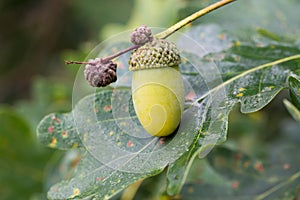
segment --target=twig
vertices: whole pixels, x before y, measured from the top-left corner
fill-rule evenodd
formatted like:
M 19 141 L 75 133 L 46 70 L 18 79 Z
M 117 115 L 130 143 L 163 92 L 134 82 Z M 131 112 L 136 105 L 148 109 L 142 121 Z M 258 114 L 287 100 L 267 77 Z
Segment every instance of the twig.
M 226 5 L 236 0 L 222 0 L 220 1 L 215 3 L 202 9 L 187 17 L 170 27 L 166 30 L 159 33 L 155 35 L 156 37 L 164 39 L 166 38 L 181 28 L 197 19 L 202 16 L 216 9 Z M 127 52 L 135 49 L 139 47 L 139 45 L 134 45 L 130 47 L 129 47 L 114 54 L 105 58 L 101 59 L 103 61 L 101 62 L 109 61 Z M 88 62 L 70 61 L 65 61 L 65 64 L 93 64 L 92 62 Z
M 107 62 L 127 52 L 135 49 L 139 47 L 139 45 L 135 45 L 131 46 L 114 54 L 100 60 L 104 63 L 107 61 Z M 68 64 L 66 65 L 71 64 L 95 64 L 92 62 L 88 62 L 72 61 L 65 61 L 65 64 Z
M 157 34 L 156 33 L 156 37 L 164 39 L 166 38 L 181 28 L 197 19 L 198 18 L 214 10 L 232 2 L 236 0 L 222 0 L 220 1 L 215 3 L 202 9 L 187 17 L 170 27 L 168 29 Z

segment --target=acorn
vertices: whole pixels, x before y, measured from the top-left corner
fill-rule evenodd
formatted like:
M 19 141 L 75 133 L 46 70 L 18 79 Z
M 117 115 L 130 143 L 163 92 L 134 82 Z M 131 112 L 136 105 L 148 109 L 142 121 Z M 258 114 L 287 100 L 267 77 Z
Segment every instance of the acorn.
M 104 87 L 112 83 L 117 81 L 117 73 L 116 75 L 117 64 L 113 62 L 110 60 L 105 60 L 98 58 L 89 61 L 85 68 L 84 72 L 85 78 L 91 86 L 96 87 Z
M 148 42 L 151 42 L 153 39 L 153 35 L 151 29 L 144 25 L 142 25 L 134 30 L 130 35 L 131 42 L 136 45 L 140 45 L 139 46 L 143 45 Z
M 163 39 L 156 38 L 154 37 L 142 46 L 132 51 L 129 62 L 129 70 L 133 71 L 132 86 L 132 96 L 134 108 L 138 118 L 141 124 L 146 131 L 153 136 L 168 136 L 176 130 L 180 123 L 184 105 L 184 87 L 182 75 L 179 70 L 180 58 L 179 52 L 176 45 Z

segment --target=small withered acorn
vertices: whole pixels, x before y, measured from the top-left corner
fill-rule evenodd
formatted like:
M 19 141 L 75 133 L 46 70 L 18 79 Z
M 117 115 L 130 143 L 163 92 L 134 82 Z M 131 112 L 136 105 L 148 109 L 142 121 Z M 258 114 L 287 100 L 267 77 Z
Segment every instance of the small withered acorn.
M 116 75 L 117 64 L 110 60 L 103 60 L 99 58 L 95 58 L 97 59 L 91 60 L 90 59 L 89 64 L 86 65 L 85 68 L 84 72 L 85 78 L 91 86 L 96 87 L 104 87 L 116 81 L 117 81 L 117 73 Z
M 140 46 L 146 44 L 144 43 L 151 42 L 153 39 L 153 37 L 151 29 L 144 25 L 142 25 L 134 30 L 130 35 L 131 41 L 133 44 L 138 45 Z
M 174 44 L 163 39 L 153 38 L 153 40 L 141 46 L 132 52 L 129 62 L 129 69 L 133 71 L 132 88 L 132 94 L 134 109 L 141 124 L 148 133 L 154 136 L 167 136 L 174 132 L 179 125 L 183 111 L 184 103 L 184 88 L 183 79 L 178 66 L 180 63 L 180 56 L 178 50 Z

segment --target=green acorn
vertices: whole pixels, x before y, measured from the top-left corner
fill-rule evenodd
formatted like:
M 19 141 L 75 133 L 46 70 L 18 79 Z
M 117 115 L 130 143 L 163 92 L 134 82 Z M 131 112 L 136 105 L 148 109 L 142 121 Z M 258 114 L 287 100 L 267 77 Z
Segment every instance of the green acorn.
M 178 66 L 180 63 L 180 56 L 178 50 L 174 44 L 163 39 L 154 38 L 132 52 L 129 62 L 129 69 L 133 71 L 132 88 L 133 104 L 139 121 L 148 133 L 154 136 L 167 136 L 174 132 L 179 125 L 183 111 L 184 101 L 184 88 L 183 79 Z

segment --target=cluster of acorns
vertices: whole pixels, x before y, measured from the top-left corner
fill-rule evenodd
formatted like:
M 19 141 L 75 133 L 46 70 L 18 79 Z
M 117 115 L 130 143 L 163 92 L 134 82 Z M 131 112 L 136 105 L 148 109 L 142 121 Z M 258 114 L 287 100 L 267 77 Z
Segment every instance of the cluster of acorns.
M 133 71 L 132 88 L 133 103 L 135 111 L 140 122 L 146 131 L 153 136 L 167 136 L 174 132 L 180 123 L 181 117 L 183 111 L 184 97 L 184 91 L 183 80 L 178 67 L 180 60 L 179 51 L 174 44 L 163 39 L 153 37 L 151 30 L 145 26 L 141 26 L 131 33 L 131 41 L 135 46 L 129 50 L 134 49 L 131 54 L 129 61 L 129 69 Z M 111 56 L 103 59 L 98 58 L 89 61 L 85 68 L 84 73 L 86 79 L 92 87 L 104 87 L 117 80 L 117 74 L 116 72 L 117 66 L 112 60 L 115 56 Z
M 93 60 L 89 60 L 89 64 L 86 65 L 84 72 L 85 77 L 89 84 L 94 87 L 104 87 L 116 81 L 117 81 L 117 73 L 116 75 L 117 64 L 112 61 L 111 58 L 107 59 L 105 59 L 97 58 Z M 147 43 L 153 41 L 153 36 L 151 31 L 148 27 L 143 25 L 144 26 L 141 26 L 131 33 L 130 38 L 131 38 L 131 42 L 137 46 L 135 47 L 139 47 L 142 46 Z

